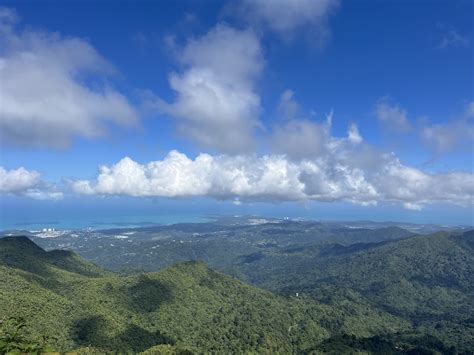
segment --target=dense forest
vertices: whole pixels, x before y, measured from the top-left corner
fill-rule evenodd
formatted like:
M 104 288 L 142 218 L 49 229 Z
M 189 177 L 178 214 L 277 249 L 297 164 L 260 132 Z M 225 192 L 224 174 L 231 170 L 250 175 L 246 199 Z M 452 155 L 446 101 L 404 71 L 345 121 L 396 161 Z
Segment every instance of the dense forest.
M 364 243 L 324 243 L 260 251 L 258 255 L 243 255 L 220 268 L 232 276 L 215 271 L 203 262 L 193 261 L 178 263 L 156 272 L 140 272 L 125 274 L 107 271 L 88 262 L 73 252 L 61 250 L 45 251 L 26 237 L 7 237 L 0 239 L 0 352 L 37 352 L 42 350 L 75 351 L 82 353 L 127 352 L 155 354 L 222 352 L 330 353 L 436 354 L 469 354 L 474 348 L 474 233 L 442 233 L 392 238 L 378 242 L 369 239 Z

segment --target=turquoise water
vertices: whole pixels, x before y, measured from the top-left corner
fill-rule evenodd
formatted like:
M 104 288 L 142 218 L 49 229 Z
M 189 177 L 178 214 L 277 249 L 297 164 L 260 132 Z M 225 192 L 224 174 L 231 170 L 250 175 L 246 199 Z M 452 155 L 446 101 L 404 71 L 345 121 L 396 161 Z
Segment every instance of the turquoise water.
M 77 230 L 90 228 L 95 229 L 128 228 L 133 228 L 160 225 L 166 225 L 178 223 L 201 223 L 208 222 L 209 218 L 193 215 L 127 215 L 120 216 L 106 216 L 100 217 L 98 216 L 74 218 L 48 218 L 37 219 L 33 218 L 26 220 L 19 221 L 11 220 L 4 220 L 0 221 L 0 230 L 5 230 L 18 229 L 31 231 L 46 228 L 54 228 L 58 230 Z

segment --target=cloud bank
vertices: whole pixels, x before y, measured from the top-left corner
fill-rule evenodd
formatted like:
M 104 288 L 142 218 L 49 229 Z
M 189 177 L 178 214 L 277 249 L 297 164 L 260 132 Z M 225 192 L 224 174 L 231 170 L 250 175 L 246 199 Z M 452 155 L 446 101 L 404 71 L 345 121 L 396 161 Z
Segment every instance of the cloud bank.
M 18 27 L 18 17 L 14 11 L 6 8 L 0 8 L 0 139 L 4 142 L 17 145 L 63 148 L 70 144 L 73 137 L 78 136 L 89 138 L 101 136 L 106 133 L 108 124 L 127 126 L 136 123 L 137 115 L 134 109 L 123 95 L 108 85 L 94 79 L 113 74 L 113 67 L 88 43 L 75 37 L 63 37 L 56 33 L 27 30 L 22 31 Z
M 383 154 L 363 142 L 354 125 L 348 129 L 348 136 L 343 138 L 327 136 L 318 155 L 294 159 L 287 154 L 251 155 L 213 155 L 201 153 L 193 159 L 177 151 L 172 151 L 162 160 L 141 164 L 127 157 L 112 166 L 102 166 L 95 181 L 80 180 L 73 183 L 72 187 L 75 192 L 83 194 L 114 195 L 124 195 L 146 197 L 179 197 L 206 196 L 224 200 L 255 201 L 321 201 L 325 202 L 346 201 L 361 205 L 375 205 L 380 202 L 401 203 L 406 209 L 419 210 L 426 204 L 445 203 L 467 206 L 473 203 L 474 193 L 474 179 L 472 173 L 456 172 L 429 174 L 414 168 L 403 165 L 394 154 Z M 331 129 L 326 122 L 326 130 Z

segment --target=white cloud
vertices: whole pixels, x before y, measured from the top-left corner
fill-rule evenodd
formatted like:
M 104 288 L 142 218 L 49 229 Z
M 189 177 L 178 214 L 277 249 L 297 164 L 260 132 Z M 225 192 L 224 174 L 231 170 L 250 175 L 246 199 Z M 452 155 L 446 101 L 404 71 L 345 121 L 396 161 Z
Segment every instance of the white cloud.
M 406 110 L 405 110 L 396 104 L 392 102 L 391 98 L 385 97 L 379 100 L 375 106 L 375 114 L 377 118 L 384 128 L 395 131 L 400 132 L 409 132 L 412 128 L 408 118 Z
M 113 68 L 91 45 L 80 39 L 72 37 L 63 37 L 57 33 L 53 33 L 18 29 L 16 13 L 3 7 L 0 11 L 0 139 L 8 143 L 33 146 L 63 147 L 68 146 L 75 135 L 89 138 L 104 135 L 109 124 L 128 125 L 134 124 L 137 119 L 136 112 L 125 97 L 108 85 L 103 85 L 97 80 L 90 85 L 86 84 L 105 75 L 113 74 Z
M 57 200 L 63 198 L 63 193 L 59 191 L 54 190 L 54 188 L 41 180 L 40 175 L 37 171 L 30 171 L 22 167 L 12 170 L 7 170 L 0 166 L 0 193 L 12 194 L 20 196 L 25 196 L 31 198 L 44 200 L 49 199 Z
M 288 172 L 294 168 L 282 157 L 272 156 L 259 158 L 252 156 L 213 156 L 206 154 L 201 154 L 192 160 L 185 155 L 176 151 L 172 151 L 161 161 L 154 161 L 142 166 L 129 158 L 124 158 L 112 167 L 101 167 L 99 175 L 95 184 L 85 181 L 79 181 L 73 184 L 74 189 L 79 192 L 103 194 L 113 194 L 137 196 L 162 196 L 166 197 L 197 196 L 210 196 L 223 199 L 238 197 L 242 198 L 255 196 L 272 199 L 285 196 L 290 196 L 294 192 L 293 185 L 298 183 L 296 174 Z M 299 199 L 296 194 L 292 199 Z
M 261 125 L 258 119 L 260 111 L 260 98 L 255 91 L 255 82 L 260 74 L 264 64 L 259 40 L 252 31 L 239 31 L 224 25 L 218 25 L 203 37 L 190 40 L 180 52 L 178 56 L 184 68 L 181 73 L 172 73 L 169 79 L 171 88 L 178 94 L 174 103 L 167 103 L 159 99 L 155 103 L 158 108 L 176 118 L 179 131 L 202 146 L 225 152 L 236 153 L 244 151 L 249 152 L 255 147 L 253 134 L 255 129 Z
M 35 186 L 40 182 L 40 174 L 35 171 L 29 171 L 22 167 L 15 170 L 10 170 L 8 171 L 2 167 L 0 167 L 0 192 L 18 192 L 26 190 Z
M 77 193 L 108 195 L 153 196 L 174 197 L 205 196 L 236 201 L 254 200 L 259 201 L 347 201 L 361 205 L 374 205 L 380 202 L 400 203 L 407 209 L 420 209 L 424 204 L 445 203 L 467 206 L 472 205 L 474 196 L 474 177 L 472 173 L 458 172 L 431 174 L 401 164 L 397 157 L 392 154 L 383 154 L 361 142 L 356 144 L 349 138 L 339 138 L 329 137 L 321 154 L 296 160 L 284 154 L 273 154 L 261 156 L 251 155 L 240 155 L 236 156 L 199 154 L 194 160 L 176 151 L 171 151 L 163 160 L 153 161 L 147 164 L 140 164 L 127 157 L 109 167 L 101 167 L 98 177 L 93 181 L 82 180 L 73 183 L 73 188 Z
M 338 7 L 339 0 L 242 0 L 241 5 L 241 14 L 244 19 L 258 26 L 262 26 L 282 35 L 286 37 L 294 35 L 295 31 L 303 29 L 312 34 L 313 39 L 322 42 L 329 36 L 328 19 L 329 15 Z

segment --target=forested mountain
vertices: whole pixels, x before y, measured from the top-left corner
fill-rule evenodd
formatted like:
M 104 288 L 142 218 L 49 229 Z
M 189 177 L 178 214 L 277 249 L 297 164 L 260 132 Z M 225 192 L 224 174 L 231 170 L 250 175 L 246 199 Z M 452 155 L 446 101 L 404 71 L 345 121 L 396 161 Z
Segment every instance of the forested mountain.
M 348 353 L 358 351 L 373 353 L 468 353 L 472 350 L 473 232 L 461 234 L 440 234 L 373 243 L 307 245 L 301 248 L 290 247 L 284 252 L 263 252 L 260 258 L 244 257 L 239 259 L 243 276 L 274 291 L 260 289 L 213 270 L 201 262 L 194 261 L 177 264 L 160 271 L 123 276 L 103 270 L 68 251 L 45 251 L 25 237 L 9 237 L 0 239 L 0 311 L 3 327 L 0 333 L 0 347 L 12 338 L 8 325 L 23 318 L 25 338 L 61 351 L 77 349 L 84 353 L 96 351 L 165 353 L 240 352 L 327 353 Z

